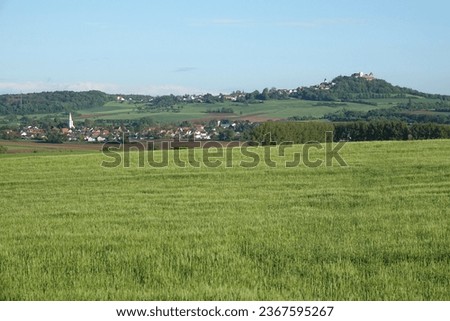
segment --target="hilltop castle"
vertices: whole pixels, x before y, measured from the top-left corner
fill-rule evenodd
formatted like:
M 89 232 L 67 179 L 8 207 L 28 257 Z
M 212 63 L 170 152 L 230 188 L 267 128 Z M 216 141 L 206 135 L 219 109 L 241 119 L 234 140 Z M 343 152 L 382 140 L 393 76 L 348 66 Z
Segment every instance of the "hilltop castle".
M 360 73 L 355 73 L 351 75 L 351 77 L 356 78 L 362 78 L 370 81 L 376 79 L 374 76 L 372 72 L 368 74 L 362 73 L 364 72 L 358 72 Z

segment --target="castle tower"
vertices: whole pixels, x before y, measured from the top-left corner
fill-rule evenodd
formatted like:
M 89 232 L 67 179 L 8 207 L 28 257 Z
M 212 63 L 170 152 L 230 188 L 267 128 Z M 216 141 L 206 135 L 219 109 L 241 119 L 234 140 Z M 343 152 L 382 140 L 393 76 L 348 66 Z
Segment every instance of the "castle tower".
M 75 128 L 72 117 L 72 115 L 73 114 L 69 113 L 69 120 L 68 125 L 69 129 Z

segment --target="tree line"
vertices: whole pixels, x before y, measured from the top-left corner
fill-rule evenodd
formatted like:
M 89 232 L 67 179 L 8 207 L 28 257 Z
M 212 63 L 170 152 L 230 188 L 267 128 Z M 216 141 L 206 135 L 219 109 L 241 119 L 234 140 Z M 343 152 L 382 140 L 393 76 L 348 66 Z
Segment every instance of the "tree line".
M 349 110 L 344 107 L 342 110 L 332 113 L 325 114 L 323 118 L 333 122 L 360 121 L 369 121 L 381 119 L 396 121 L 403 121 L 409 123 L 427 123 L 450 124 L 450 105 L 446 102 L 439 101 L 441 102 L 429 103 L 421 103 L 421 102 L 410 104 L 407 103 L 398 105 L 391 108 L 373 109 L 366 112 Z M 292 120 L 300 120 L 302 119 L 292 118 Z
M 444 139 L 450 138 L 450 125 L 427 123 L 410 124 L 400 121 L 377 120 L 373 121 L 358 121 L 341 123 L 319 122 L 268 122 L 251 129 L 246 136 L 250 141 L 259 142 L 263 144 L 289 142 L 296 143 L 319 142 L 323 142 L 326 136 L 326 132 L 333 132 L 333 137 L 334 141 L 367 141 L 390 140 L 405 140 Z
M 310 141 L 325 142 L 325 133 L 334 131 L 334 126 L 332 123 L 322 122 L 266 122 L 249 130 L 246 136 L 250 141 L 259 142 L 266 144 L 286 142 L 291 142 L 295 144 L 305 143 Z
M 101 107 L 107 102 L 112 100 L 114 96 L 98 91 L 87 91 L 83 92 L 65 91 L 58 91 L 54 92 L 47 92 L 12 95 L 0 95 L 0 115 L 20 115 L 31 114 L 54 113 L 74 111 L 82 109 Z
M 360 121 L 334 124 L 334 139 L 337 141 L 341 140 L 358 141 L 391 140 L 408 140 L 412 139 L 416 140 L 433 139 L 446 139 L 450 138 L 450 126 L 446 125 L 431 123 L 419 123 L 408 125 L 408 123 L 400 121 L 376 120 L 374 121 Z

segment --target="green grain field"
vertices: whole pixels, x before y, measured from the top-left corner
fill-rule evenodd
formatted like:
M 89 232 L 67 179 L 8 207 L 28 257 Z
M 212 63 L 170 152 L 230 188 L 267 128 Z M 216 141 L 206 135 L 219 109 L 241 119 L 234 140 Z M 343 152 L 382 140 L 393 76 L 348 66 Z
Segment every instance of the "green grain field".
M 104 168 L 100 165 L 113 159 L 98 152 L 84 154 L 39 156 L 28 154 L 0 156 L 0 300 L 450 300 L 450 140 L 427 141 L 348 143 L 339 152 L 349 166 L 321 166 L 312 168 L 301 165 L 289 169 L 284 166 L 285 158 L 274 156 L 277 166 L 269 167 L 263 163 L 253 168 L 243 168 L 239 162 L 249 160 L 237 150 L 232 151 L 232 167 L 178 167 L 172 163 L 168 168 L 139 167 L 134 153 L 129 167 Z M 265 149 L 261 147 L 251 150 L 264 159 Z M 295 146 L 286 150 L 288 158 L 301 147 Z M 195 150 L 195 158 L 201 160 L 203 151 Z M 189 151 L 183 149 L 180 153 L 183 160 Z M 320 150 L 312 158 L 324 157 Z M 175 152 L 169 151 L 170 161 Z
M 263 103 L 248 104 L 229 102 L 210 104 L 200 103 L 180 104 L 182 108 L 180 112 L 136 112 L 136 105 L 129 103 L 124 103 L 110 102 L 101 107 L 77 111 L 79 115 L 74 119 L 79 122 L 87 118 L 109 120 L 130 120 L 139 119 L 143 117 L 150 117 L 159 123 L 163 123 L 180 122 L 184 120 L 201 120 L 222 118 L 258 121 L 284 119 L 295 116 L 301 117 L 303 116 L 322 117 L 328 113 L 333 113 L 343 109 L 355 111 L 366 111 L 374 109 L 387 108 L 392 107 L 399 103 L 407 101 L 407 98 L 394 98 L 390 99 L 369 99 L 368 101 L 378 104 L 377 106 L 348 102 L 343 105 L 332 107 L 324 105 L 324 102 L 300 100 L 296 99 L 280 100 L 270 100 Z M 207 113 L 208 110 L 216 110 L 223 108 L 232 108 L 235 113 L 215 114 Z
M 206 121 L 212 119 L 246 120 L 260 122 L 270 120 L 279 120 L 291 117 L 307 117 L 320 118 L 327 114 L 345 110 L 365 112 L 375 109 L 386 109 L 394 107 L 399 104 L 408 102 L 409 98 L 426 103 L 435 103 L 437 99 L 426 98 L 415 96 L 406 96 L 381 99 L 365 99 L 365 101 L 372 104 L 353 102 L 335 103 L 334 107 L 331 102 L 292 99 L 280 100 L 269 100 L 262 103 L 241 103 L 228 101 L 221 103 L 208 104 L 204 103 L 181 103 L 176 106 L 181 108 L 179 112 L 145 110 L 140 112 L 136 108 L 147 106 L 142 103 L 120 103 L 115 101 L 109 102 L 102 106 L 77 110 L 74 114 L 75 123 L 79 125 L 87 119 L 111 122 L 125 120 L 138 120 L 144 117 L 150 117 L 157 123 L 162 124 L 179 123 L 186 120 L 196 122 Z M 60 113 L 32 114 L 24 115 L 30 119 L 53 118 L 67 119 L 67 112 Z M 222 109 L 220 108 L 232 108 L 234 113 L 210 113 L 206 111 Z M 0 123 L 8 123 L 4 116 L 0 116 Z M 440 111 L 436 114 L 444 115 Z M 431 114 L 432 111 L 425 111 Z

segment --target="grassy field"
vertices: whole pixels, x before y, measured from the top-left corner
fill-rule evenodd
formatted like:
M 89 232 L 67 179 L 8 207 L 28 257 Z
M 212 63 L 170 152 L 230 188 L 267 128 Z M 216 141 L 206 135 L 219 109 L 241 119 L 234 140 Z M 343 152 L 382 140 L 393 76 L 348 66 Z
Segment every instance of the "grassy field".
M 99 119 L 110 121 L 119 120 L 134 120 L 146 117 L 151 117 L 155 122 L 163 124 L 168 123 L 178 123 L 184 120 L 195 121 L 206 121 L 210 119 L 234 119 L 255 121 L 257 122 L 261 121 L 285 119 L 293 116 L 304 117 L 314 117 L 319 118 L 328 113 L 333 113 L 344 109 L 358 111 L 368 111 L 374 109 L 390 108 L 395 106 L 399 103 L 403 103 L 408 102 L 408 97 L 404 98 L 372 99 L 366 99 L 365 101 L 378 104 L 376 106 L 372 105 L 346 102 L 345 105 L 326 106 L 326 102 L 312 101 L 292 99 L 284 100 L 270 100 L 263 103 L 250 104 L 246 104 L 227 101 L 223 103 L 207 104 L 196 103 L 182 104 L 182 108 L 180 112 L 138 112 L 136 108 L 144 104 L 110 102 L 101 107 L 78 110 L 75 115 L 74 119 L 76 124 L 80 124 L 86 119 L 90 119 L 94 120 Z M 67 112 L 56 114 L 43 114 L 25 115 L 30 118 L 54 117 L 67 118 Z M 235 113 L 212 114 L 207 112 L 207 110 L 216 110 L 224 107 L 233 109 Z M 435 102 L 435 99 L 419 98 L 415 98 L 425 102 Z M 5 116 L 0 116 L 0 123 L 5 122 Z
M 450 140 L 432 141 L 349 143 L 340 151 L 348 166 L 284 168 L 283 158 L 277 157 L 277 167 L 271 168 L 262 163 L 254 168 L 242 168 L 238 163 L 248 159 L 235 149 L 232 168 L 178 167 L 173 164 L 166 168 L 139 167 L 132 161 L 130 167 L 104 168 L 101 163 L 112 159 L 100 153 L 65 155 L 0 155 L 0 300 L 450 300 L 450 229 L 449 218 L 450 198 Z M 263 158 L 264 148 L 257 148 L 253 151 Z M 196 150 L 196 157 L 201 158 L 202 150 Z M 290 152 L 299 150 L 302 146 L 295 146 Z M 182 158 L 189 151 L 181 150 Z M 324 156 L 317 152 L 312 158 Z
M 262 103 L 250 104 L 246 104 L 230 102 L 211 104 L 202 104 L 198 103 L 184 104 L 180 113 L 166 112 L 135 112 L 135 104 L 111 102 L 100 108 L 81 110 L 76 121 L 83 121 L 87 118 L 112 120 L 123 119 L 138 119 L 144 117 L 151 117 L 157 122 L 165 123 L 170 122 L 179 122 L 183 120 L 192 120 L 222 118 L 261 121 L 283 119 L 294 116 L 306 116 L 321 117 L 326 114 L 338 111 L 344 109 L 358 111 L 367 111 L 373 109 L 394 107 L 394 105 L 408 99 L 394 98 L 390 99 L 373 99 L 368 101 L 375 102 L 379 106 L 373 106 L 365 104 L 351 103 L 344 103 L 347 105 L 331 107 L 323 106 L 324 102 L 309 101 L 293 99 L 285 100 L 272 100 Z M 233 109 L 235 113 L 221 114 L 221 115 L 206 113 L 208 109 L 216 110 L 224 107 Z
M 71 143 L 60 144 L 46 143 L 23 140 L 18 141 L 8 140 L 0 140 L 0 146 L 6 147 L 9 157 L 15 157 L 9 154 L 19 154 L 39 153 L 39 155 L 44 155 L 58 153 L 82 153 L 96 151 L 100 151 L 102 148 L 102 144 Z M 3 155 L 4 158 L 7 155 Z

